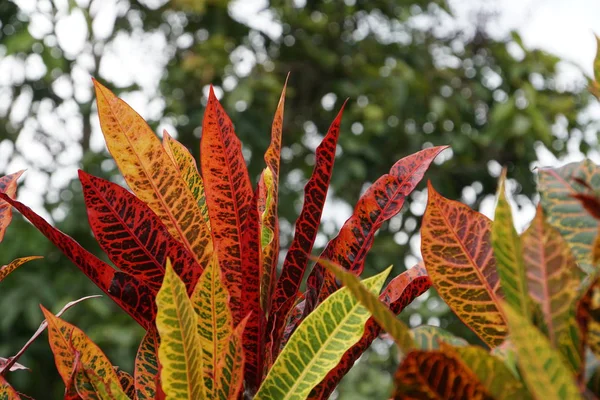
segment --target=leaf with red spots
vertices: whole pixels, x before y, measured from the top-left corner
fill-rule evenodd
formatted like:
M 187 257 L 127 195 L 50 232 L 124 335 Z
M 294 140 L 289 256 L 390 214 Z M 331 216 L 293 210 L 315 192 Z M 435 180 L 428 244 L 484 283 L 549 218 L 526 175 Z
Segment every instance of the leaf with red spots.
M 202 269 L 188 249 L 170 235 L 158 216 L 140 200 L 121 186 L 88 174 L 80 170 L 79 175 L 83 190 L 90 225 L 99 244 L 114 264 L 140 281 L 146 283 L 156 293 L 160 289 L 164 276 L 165 267 L 167 256 L 171 261 L 174 269 L 186 284 L 188 293 L 192 292 L 201 273 Z
M 241 149 L 241 144 L 234 131 L 232 123 L 215 96 L 214 92 L 211 88 L 202 126 L 201 149 L 201 168 L 206 192 L 206 196 L 211 224 L 211 231 L 214 245 L 227 289 L 230 295 L 230 304 L 235 325 L 244 317 L 242 309 L 242 288 L 244 279 L 256 279 L 252 277 L 242 276 L 245 263 L 256 263 L 252 268 L 259 269 L 257 259 L 258 249 L 247 248 L 250 242 L 243 239 L 243 234 L 254 235 L 258 241 L 258 232 L 245 232 L 250 229 L 257 229 L 257 224 L 249 220 L 249 208 L 254 208 L 254 195 Z M 251 272 L 260 280 L 259 270 Z M 255 292 L 259 293 L 258 286 Z
M 12 198 L 15 198 L 16 194 L 17 186 L 17 181 L 24 171 L 24 169 L 15 173 L 8 175 L 0 177 L 0 193 L 5 193 Z M 0 200 L 0 242 L 2 242 L 6 230 L 12 219 L 12 207 L 4 201 Z
M 271 299 L 276 281 L 276 270 L 279 252 L 279 225 L 277 212 L 278 202 L 278 190 L 280 163 L 281 144 L 284 108 L 287 79 L 286 79 L 272 124 L 270 144 L 264 156 L 266 167 L 259 180 L 259 196 L 258 203 L 262 256 L 261 305 L 266 314 L 270 311 Z
M 156 314 L 156 307 L 152 288 L 129 274 L 121 271 L 117 271 L 84 249 L 73 239 L 52 226 L 28 207 L 0 192 L 0 198 L 11 204 L 59 249 L 85 274 L 102 290 L 141 325 L 146 329 L 153 320 Z
M 388 305 L 392 312 L 397 315 L 409 304 L 417 297 L 426 291 L 431 286 L 431 282 L 423 265 L 419 264 L 394 278 L 387 286 L 378 298 L 385 304 Z M 357 360 L 371 344 L 374 339 L 377 338 L 381 331 L 380 327 L 372 317 L 366 322 L 364 333 L 361 339 L 345 353 L 341 360 L 335 368 L 331 370 L 323 381 L 313 389 L 309 398 L 314 400 L 319 399 L 328 399 L 330 395 L 343 377 L 347 373 Z
M 465 324 L 475 332 L 491 348 L 503 343 L 508 331 L 505 319 L 499 304 L 502 294 L 491 241 L 491 221 L 483 215 L 458 202 L 449 200 L 443 197 L 429 183 L 428 190 L 428 204 L 423 219 L 421 233 L 422 237 L 421 250 L 426 268 L 434 286 L 442 298 Z
M 344 224 L 337 237 L 330 241 L 320 257 L 334 262 L 346 269 L 358 275 L 362 272 L 366 256 L 373 244 L 375 234 L 382 224 L 398 213 L 402 208 L 406 197 L 414 190 L 437 155 L 448 146 L 441 146 L 426 149 L 406 157 L 396 162 L 389 172 L 378 179 L 360 198 L 351 217 Z M 313 310 L 317 303 L 317 294 L 319 303 L 340 287 L 331 272 L 325 270 L 323 264 L 316 264 L 308 279 L 308 308 L 304 315 Z
M 291 297 L 295 297 L 302 281 L 309 257 L 316 238 L 334 164 L 337 142 L 339 135 L 340 125 L 345 103 L 331 125 L 326 136 L 316 150 L 316 163 L 311 177 L 305 187 L 303 208 L 295 226 L 294 238 L 286 255 L 281 275 L 277 282 L 273 299 L 272 308 L 282 315 L 287 315 L 292 304 L 286 301 Z M 274 349 L 278 349 L 285 322 L 282 318 L 269 320 L 269 332 L 273 332 L 275 343 Z M 278 326 L 273 326 L 271 321 L 278 321 Z

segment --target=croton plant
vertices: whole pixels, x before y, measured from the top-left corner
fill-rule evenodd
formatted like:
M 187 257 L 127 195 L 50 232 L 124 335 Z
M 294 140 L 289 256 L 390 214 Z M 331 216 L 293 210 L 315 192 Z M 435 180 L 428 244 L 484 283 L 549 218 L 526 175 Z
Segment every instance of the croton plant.
M 571 399 L 600 397 L 600 300 L 598 220 L 600 216 L 600 168 L 588 160 L 539 172 L 540 205 L 528 229 L 519 236 L 514 227 L 510 203 L 505 191 L 506 173 L 500 177 L 494 221 L 460 203 L 443 197 L 429 183 L 427 207 L 422 221 L 421 240 L 423 261 L 385 283 L 391 268 L 360 282 L 359 277 L 378 228 L 401 210 L 406 197 L 416 188 L 434 159 L 445 147 L 430 147 L 398 161 L 361 196 L 352 215 L 318 258 L 311 257 L 333 168 L 342 111 L 337 116 L 317 150 L 314 171 L 306 185 L 303 207 L 295 225 L 295 234 L 280 269 L 277 206 L 285 86 L 274 117 L 270 145 L 265 154 L 265 167 L 254 188 L 231 122 L 211 89 L 202 126 L 200 167 L 183 145 L 164 131 L 161 141 L 134 110 L 95 80 L 99 119 L 106 143 L 130 189 L 79 171 L 91 229 L 114 267 L 90 253 L 14 198 L 20 172 L 0 178 L 0 241 L 10 220 L 12 205 L 62 251 L 90 279 L 146 330 L 137 354 L 132 375 L 112 365 L 102 351 L 82 331 L 60 318 L 63 311 L 86 298 L 69 303 L 56 316 L 42 307 L 45 320 L 29 342 L 15 356 L 0 360 L 0 399 L 22 398 L 5 379 L 9 372 L 24 368 L 16 360 L 46 328 L 58 371 L 65 383 L 65 399 L 327 399 L 343 376 L 366 349 L 384 330 L 397 344 L 400 356 L 393 397 L 398 399 Z M 409 303 L 432 286 L 453 311 L 485 344 L 473 345 L 435 326 L 409 328 L 396 317 Z M 37 256 L 14 260 L 0 270 L 0 279 Z M 600 85 L 600 60 L 597 56 L 595 89 Z M 313 267 L 304 288 L 302 282 L 311 263 Z

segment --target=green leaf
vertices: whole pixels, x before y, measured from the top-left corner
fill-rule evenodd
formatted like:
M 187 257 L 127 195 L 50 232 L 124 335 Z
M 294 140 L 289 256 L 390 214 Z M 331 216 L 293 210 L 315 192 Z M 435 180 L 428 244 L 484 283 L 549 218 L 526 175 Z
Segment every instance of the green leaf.
M 157 295 L 156 301 L 158 307 L 156 324 L 161 340 L 159 347 L 159 360 L 162 366 L 161 377 L 162 387 L 168 399 L 200 399 L 205 398 L 205 386 L 202 377 L 203 366 L 201 340 L 198 331 L 198 317 L 188 296 L 184 284 L 174 271 L 169 260 L 167 260 L 165 276 L 163 284 Z
M 255 400 L 277 399 L 278 400 L 305 399 L 313 388 L 326 376 L 328 372 L 338 364 L 344 353 L 362 337 L 364 326 L 370 315 L 367 309 L 363 307 L 347 288 L 342 288 L 330 296 L 322 303 L 301 323 L 277 358 L 256 395 Z M 373 277 L 365 280 L 363 284 L 374 293 L 378 293 L 389 273 L 389 269 Z
M 530 391 L 536 399 L 552 400 L 573 399 L 571 400 L 581 399 L 574 377 L 566 362 L 559 352 L 553 348 L 546 337 L 528 321 L 506 304 L 503 308 L 508 322 L 511 340 L 517 353 L 518 363 L 526 384 Z
M 457 337 L 441 328 L 434 326 L 424 325 L 412 329 L 411 332 L 416 347 L 423 350 L 436 350 L 440 348 L 440 341 L 454 346 L 464 346 L 468 344 L 467 341 L 459 337 Z
M 517 233 L 514 226 L 511 207 L 506 197 L 505 189 L 506 171 L 505 169 L 500 178 L 498 189 L 498 200 L 491 232 L 493 250 L 497 265 L 497 270 L 506 302 L 525 317 L 531 320 L 531 302 L 528 294 L 525 264 L 523 260 L 522 247 L 521 239 Z
M 107 381 L 102 378 L 94 369 L 86 368 L 79 362 L 77 366 L 77 369 L 79 373 L 75 374 L 75 386 L 78 393 L 83 400 L 129 400 L 129 398 L 123 391 L 118 380 L 110 379 Z

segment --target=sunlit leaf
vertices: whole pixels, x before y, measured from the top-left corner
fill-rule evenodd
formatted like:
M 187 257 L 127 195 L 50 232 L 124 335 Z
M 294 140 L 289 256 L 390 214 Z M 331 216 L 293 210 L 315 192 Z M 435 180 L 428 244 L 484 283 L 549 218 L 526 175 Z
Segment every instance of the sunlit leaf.
M 4 193 L 14 199 L 16 195 L 17 185 L 17 181 L 24 171 L 24 170 L 12 174 L 0 177 L 0 192 Z M 0 198 L 0 243 L 3 240 L 6 230 L 12 219 L 12 207 Z
M 215 389 L 213 398 L 226 400 L 238 398 L 243 386 L 244 366 L 244 355 L 243 351 L 242 340 L 246 323 L 251 316 L 247 316 L 230 334 L 224 348 L 220 351 L 219 360 L 215 369 Z

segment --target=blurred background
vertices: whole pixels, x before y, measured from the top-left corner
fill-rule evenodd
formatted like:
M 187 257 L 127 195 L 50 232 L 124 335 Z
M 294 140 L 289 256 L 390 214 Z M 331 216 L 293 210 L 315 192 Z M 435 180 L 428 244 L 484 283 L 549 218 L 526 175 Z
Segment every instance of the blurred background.
M 587 156 L 599 162 L 597 147 L 600 107 L 586 90 L 595 51 L 594 31 L 600 33 L 600 3 L 593 0 L 485 0 L 331 0 L 327 1 L 295 0 L 0 0 L 0 176 L 26 168 L 18 198 L 97 255 L 101 255 L 89 229 L 80 187 L 75 179 L 78 168 L 117 182 L 123 182 L 103 143 L 96 112 L 91 76 L 109 86 L 138 111 L 158 133 L 166 129 L 198 156 L 201 119 L 211 83 L 237 128 L 254 183 L 262 167 L 262 154 L 268 145 L 272 118 L 287 72 L 291 73 L 286 103 L 280 212 L 283 250 L 288 245 L 294 222 L 301 208 L 303 187 L 314 165 L 314 151 L 345 98 L 350 99 L 344 118 L 332 183 L 315 254 L 333 237 L 350 213 L 361 192 L 402 157 L 432 145 L 451 144 L 426 175 L 440 193 L 491 215 L 496 182 L 503 165 L 507 166 L 519 230 L 527 224 L 536 202 L 534 169 L 538 166 L 555 165 Z M 70 300 L 100 292 L 37 231 L 17 214 L 0 249 L 0 265 L 21 256 L 44 255 L 44 260 L 32 262 L 5 280 L 0 288 L 0 356 L 14 355 L 42 321 L 39 303 L 56 312 Z M 66 319 L 82 328 L 102 347 L 114 364 L 130 372 L 143 331 L 107 298 L 85 301 L 64 314 Z M 368 258 L 364 277 L 393 264 L 397 274 L 419 260 L 419 225 L 427 194 L 422 183 L 399 214 L 383 227 Z M 334 393 L 334 399 L 388 399 L 396 358 L 390 343 L 378 339 Z M 20 390 L 39 399 L 60 399 L 64 387 L 55 369 L 45 334 L 19 361 L 33 370 L 10 373 L 9 380 Z M 435 324 L 478 343 L 430 289 L 401 315 L 410 325 Z

